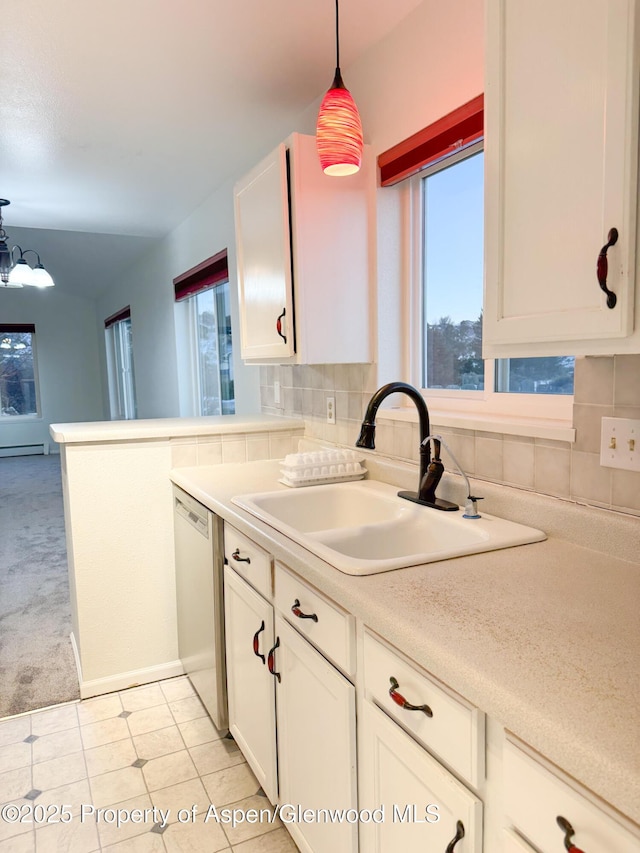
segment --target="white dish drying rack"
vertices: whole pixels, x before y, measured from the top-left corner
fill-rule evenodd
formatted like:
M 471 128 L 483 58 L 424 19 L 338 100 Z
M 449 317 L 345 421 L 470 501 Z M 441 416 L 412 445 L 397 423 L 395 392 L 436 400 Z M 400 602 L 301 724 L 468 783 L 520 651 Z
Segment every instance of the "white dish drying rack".
M 353 450 L 336 450 L 317 451 L 289 454 L 285 457 L 281 472 L 282 476 L 280 482 L 288 486 L 293 487 L 357 480 L 361 479 L 366 475 L 366 470 L 360 463 L 364 457 Z

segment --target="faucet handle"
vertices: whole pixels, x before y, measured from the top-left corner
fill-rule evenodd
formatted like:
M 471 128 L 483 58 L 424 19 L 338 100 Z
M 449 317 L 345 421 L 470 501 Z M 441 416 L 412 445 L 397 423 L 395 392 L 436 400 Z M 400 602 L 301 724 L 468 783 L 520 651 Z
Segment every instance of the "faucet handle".
M 485 498 L 480 496 L 476 496 L 468 495 L 466 499 L 465 506 L 465 511 L 462 518 L 477 519 L 481 517 L 478 511 L 477 505 L 477 501 Z

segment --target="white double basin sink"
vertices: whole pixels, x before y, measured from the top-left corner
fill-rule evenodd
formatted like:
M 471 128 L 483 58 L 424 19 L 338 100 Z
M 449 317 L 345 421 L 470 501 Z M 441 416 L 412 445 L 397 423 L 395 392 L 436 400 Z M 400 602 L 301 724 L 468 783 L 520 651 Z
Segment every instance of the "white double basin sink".
M 544 540 L 547 536 L 540 530 L 485 514 L 475 519 L 464 518 L 462 511 L 446 512 L 419 505 L 398 497 L 396 487 L 378 481 L 364 480 L 242 495 L 232 498 L 233 503 L 287 536 L 344 573 L 355 575 L 365 575 Z

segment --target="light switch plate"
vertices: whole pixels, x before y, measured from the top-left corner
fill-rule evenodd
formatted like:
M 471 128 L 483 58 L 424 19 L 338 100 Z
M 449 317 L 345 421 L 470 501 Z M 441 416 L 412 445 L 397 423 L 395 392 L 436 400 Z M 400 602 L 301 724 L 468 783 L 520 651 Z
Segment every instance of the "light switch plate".
M 635 471 L 640 471 L 640 420 L 604 417 L 602 422 L 600 462 L 602 466 Z

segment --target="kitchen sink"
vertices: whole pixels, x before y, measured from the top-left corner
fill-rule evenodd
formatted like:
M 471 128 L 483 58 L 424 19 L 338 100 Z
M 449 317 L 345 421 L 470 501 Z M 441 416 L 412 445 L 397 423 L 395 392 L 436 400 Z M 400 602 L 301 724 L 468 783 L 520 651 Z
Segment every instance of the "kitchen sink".
M 541 541 L 547 536 L 540 530 L 485 514 L 476 519 L 463 519 L 463 511 L 446 513 L 412 503 L 398 497 L 396 487 L 376 481 L 367 480 L 235 496 L 232 502 L 303 546 L 342 572 L 355 575 L 366 575 L 477 553 Z

